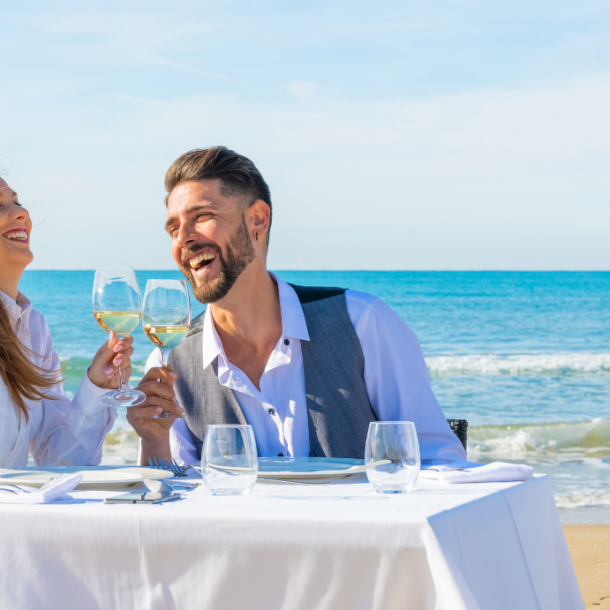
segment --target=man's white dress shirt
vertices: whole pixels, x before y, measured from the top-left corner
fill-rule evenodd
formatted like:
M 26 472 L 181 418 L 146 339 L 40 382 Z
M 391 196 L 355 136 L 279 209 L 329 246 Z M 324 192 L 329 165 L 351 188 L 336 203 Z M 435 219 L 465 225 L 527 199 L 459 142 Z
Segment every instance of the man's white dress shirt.
M 380 421 L 414 421 L 419 438 L 421 458 L 453 461 L 466 458 L 462 445 L 449 428 L 444 415 L 432 391 L 424 358 L 416 335 L 382 300 L 370 294 L 347 289 L 345 294 L 348 313 L 361 344 L 365 361 L 364 378 L 371 406 Z M 233 390 L 247 422 L 253 427 L 259 456 L 282 456 L 307 457 L 310 451 L 307 409 L 301 341 L 309 341 L 309 335 L 303 311 L 296 293 L 287 283 L 272 274 L 278 286 L 283 328 L 282 334 L 271 355 L 260 380 L 260 392 L 242 371 L 228 360 L 214 325 L 211 308 L 207 307 L 202 335 L 203 368 L 217 360 L 219 383 Z M 197 460 L 196 449 L 185 421 L 177 418 L 170 430 L 171 455 L 182 464 L 190 464 Z M 161 365 L 161 352 L 157 349 L 148 358 L 146 369 Z
M 0 377 L 0 467 L 11 468 L 21 468 L 27 465 L 29 452 L 31 452 L 37 465 L 97 465 L 101 460 L 102 446 L 105 435 L 111 429 L 116 417 L 116 408 L 107 408 L 101 404 L 100 399 L 108 390 L 97 388 L 85 374 L 73 401 L 64 393 L 61 378 L 59 357 L 53 349 L 51 334 L 42 314 L 32 307 L 28 299 L 20 293 L 16 302 L 1 291 L 0 296 L 19 339 L 32 352 L 32 362 L 43 369 L 57 371 L 58 383 L 47 391 L 48 398 L 39 401 L 25 400 L 30 412 L 27 423 L 23 413 L 13 402 L 6 386 Z

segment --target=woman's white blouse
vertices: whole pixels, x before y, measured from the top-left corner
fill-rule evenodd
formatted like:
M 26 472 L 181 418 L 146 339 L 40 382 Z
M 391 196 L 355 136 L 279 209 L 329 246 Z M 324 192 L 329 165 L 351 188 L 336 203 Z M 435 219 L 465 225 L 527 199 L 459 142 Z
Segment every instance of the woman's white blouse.
M 31 452 L 37 465 L 97 465 L 101 460 L 102 446 L 105 435 L 112 427 L 117 415 L 116 408 L 109 408 L 102 405 L 100 399 L 108 390 L 97 388 L 85 374 L 73 401 L 64 393 L 61 378 L 59 357 L 53 349 L 51 334 L 42 314 L 32 307 L 28 299 L 20 293 L 16 302 L 0 291 L 0 296 L 19 339 L 33 353 L 32 360 L 39 367 L 49 370 L 57 370 L 58 384 L 46 392 L 49 398 L 38 401 L 25 400 L 30 410 L 27 423 L 22 411 L 13 403 L 4 381 L 0 378 L 0 467 L 11 468 L 20 468 L 27 465 L 29 452 Z

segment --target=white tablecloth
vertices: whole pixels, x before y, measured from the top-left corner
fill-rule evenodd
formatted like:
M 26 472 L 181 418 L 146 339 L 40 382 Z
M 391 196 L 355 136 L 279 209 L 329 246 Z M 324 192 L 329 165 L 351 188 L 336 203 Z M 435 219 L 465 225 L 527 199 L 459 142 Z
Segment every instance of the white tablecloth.
M 580 609 L 584 608 L 557 513 L 549 477 L 539 476 L 526 483 L 449 485 L 423 480 L 406 496 L 379 496 L 360 475 L 325 488 L 262 483 L 247 497 L 212 497 L 200 489 L 187 494 L 188 499 L 162 505 L 103 505 L 102 499 L 117 492 L 75 492 L 73 502 L 34 506 L 0 505 L 0 608 L 12 609 L 247 610 L 525 610 Z

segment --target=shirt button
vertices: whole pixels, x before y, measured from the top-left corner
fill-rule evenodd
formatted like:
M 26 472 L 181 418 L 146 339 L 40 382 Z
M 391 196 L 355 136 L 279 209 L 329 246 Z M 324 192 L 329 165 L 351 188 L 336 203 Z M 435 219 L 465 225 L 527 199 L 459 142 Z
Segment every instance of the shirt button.
M 279 452 L 278 457 L 284 457 L 284 456 L 281 452 L 280 454 Z
M 285 339 L 284 342 L 284 343 L 287 347 L 290 343 L 289 339 Z
M 271 407 L 268 411 L 270 415 L 274 415 L 275 414 L 275 410 L 272 408 Z

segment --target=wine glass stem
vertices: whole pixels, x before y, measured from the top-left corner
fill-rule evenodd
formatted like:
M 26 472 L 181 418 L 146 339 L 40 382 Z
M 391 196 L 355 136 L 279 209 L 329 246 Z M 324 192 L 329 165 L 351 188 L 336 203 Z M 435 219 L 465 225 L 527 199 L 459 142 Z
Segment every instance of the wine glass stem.
M 120 366 L 118 370 L 119 380 L 119 390 L 121 390 L 121 391 L 125 389 L 122 377 L 122 372 Z M 125 336 L 126 335 L 124 335 L 117 335 L 121 341 Z
M 165 367 L 167 366 L 168 353 L 169 352 L 165 349 L 162 350 L 162 366 Z

